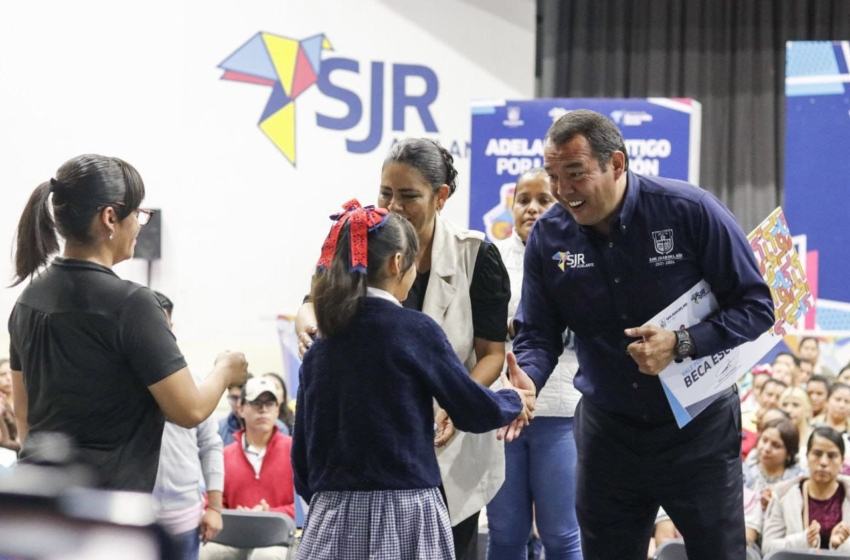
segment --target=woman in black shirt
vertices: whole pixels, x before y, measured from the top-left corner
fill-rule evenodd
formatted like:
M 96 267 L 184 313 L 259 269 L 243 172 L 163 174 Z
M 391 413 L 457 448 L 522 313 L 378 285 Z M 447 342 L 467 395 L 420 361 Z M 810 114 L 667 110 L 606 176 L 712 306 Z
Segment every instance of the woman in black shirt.
M 165 415 L 186 429 L 197 425 L 212 413 L 227 385 L 245 383 L 248 366 L 242 353 L 220 353 L 210 375 L 196 386 L 156 296 L 146 287 L 121 279 L 111 270 L 114 265 L 132 257 L 139 229 L 148 222 L 153 212 L 139 208 L 146 192 L 141 177 L 132 166 L 117 158 L 83 154 L 62 165 L 53 179 L 38 186 L 29 199 L 18 226 L 15 285 L 32 280 L 17 300 L 9 321 L 11 363 L 16 417 L 22 444 L 21 463 L 38 462 L 27 443 L 40 432 L 61 432 L 74 444 L 78 461 L 89 468 L 101 488 L 151 492 L 154 484 Z M 47 262 L 59 249 L 58 232 L 65 240 L 63 256 Z

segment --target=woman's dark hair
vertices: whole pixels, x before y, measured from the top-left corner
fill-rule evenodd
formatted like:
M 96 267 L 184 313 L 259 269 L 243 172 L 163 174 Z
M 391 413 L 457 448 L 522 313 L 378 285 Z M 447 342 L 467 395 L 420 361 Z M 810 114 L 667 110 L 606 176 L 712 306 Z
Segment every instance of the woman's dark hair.
M 583 109 L 568 112 L 550 126 L 545 138 L 555 144 L 560 144 L 568 142 L 578 135 L 584 136 L 590 146 L 592 154 L 597 160 L 601 171 L 605 172 L 607 164 L 615 150 L 623 153 L 625 158 L 624 171 L 629 168 L 629 156 L 621 132 L 613 122 L 603 115 L 594 111 Z
M 799 367 L 800 363 L 800 361 L 798 357 L 793 354 L 789 352 L 778 352 L 774 358 L 773 363 L 774 364 L 775 364 L 778 358 L 782 356 L 789 356 L 797 367 Z
M 324 271 L 318 271 L 314 277 L 311 299 L 314 305 L 318 328 L 322 336 L 329 337 L 338 333 L 346 327 L 353 317 L 366 294 L 366 286 L 377 286 L 385 280 L 384 266 L 397 252 L 402 254 L 402 272 L 406 272 L 414 264 L 418 250 L 418 237 L 410 222 L 398 214 L 390 213 L 383 218 L 385 223 L 378 228 L 368 233 L 368 269 L 366 274 L 350 271 L 350 227 L 348 222 L 341 228 L 336 248 L 330 267 Z
M 814 429 L 809 437 L 807 444 L 807 449 L 811 449 L 814 438 L 816 436 L 829 440 L 839 448 L 842 458 L 845 456 L 845 445 L 843 437 L 834 429 L 828 426 L 819 426 Z
M 288 390 L 286 384 L 281 376 L 274 372 L 270 372 L 263 374 L 263 377 L 274 377 L 279 383 L 282 389 L 283 393 L 282 401 L 279 408 L 279 420 L 280 420 L 291 429 L 294 423 L 294 416 L 288 405 Z
M 830 381 L 825 377 L 821 375 L 815 374 L 808 379 L 807 385 L 813 383 L 822 383 L 828 392 L 831 387 Z M 839 374 L 840 376 L 840 371 Z
M 846 390 L 850 391 L 850 385 L 839 381 L 835 381 L 829 389 L 828 397 L 831 397 L 836 391 L 841 390 Z
M 457 187 L 456 179 L 458 174 L 453 164 L 453 157 L 450 152 L 435 141 L 423 138 L 409 138 L 400 141 L 392 146 L 385 159 L 382 167 L 395 163 L 403 163 L 415 168 L 431 186 L 435 194 L 441 185 L 446 184 L 449 188 L 449 197 L 454 193 Z
M 797 426 L 790 420 L 781 418 L 767 422 L 764 426 L 764 431 L 770 428 L 776 428 L 779 433 L 787 452 L 785 464 L 786 468 L 793 466 L 797 461 L 797 457 L 799 450 L 799 442 L 800 436 Z
M 139 207 L 145 195 L 144 184 L 137 171 L 129 164 L 118 158 L 87 154 L 68 160 L 57 170 L 56 177 L 39 185 L 30 196 L 18 225 L 15 259 L 16 272 L 14 285 L 18 285 L 47 263 L 51 255 L 59 250 L 57 232 L 70 243 L 87 244 L 94 241 L 92 226 L 94 218 L 106 206 L 114 208 L 119 220 L 123 220 Z

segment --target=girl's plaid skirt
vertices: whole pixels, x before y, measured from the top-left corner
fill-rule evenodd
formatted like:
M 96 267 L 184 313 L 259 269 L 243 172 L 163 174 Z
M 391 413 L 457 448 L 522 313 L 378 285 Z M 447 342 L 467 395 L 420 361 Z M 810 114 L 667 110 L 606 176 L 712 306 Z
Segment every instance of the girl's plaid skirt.
M 447 509 L 437 488 L 354 492 L 318 492 L 312 499 L 295 560 L 446 560 L 455 558 L 450 521 Z

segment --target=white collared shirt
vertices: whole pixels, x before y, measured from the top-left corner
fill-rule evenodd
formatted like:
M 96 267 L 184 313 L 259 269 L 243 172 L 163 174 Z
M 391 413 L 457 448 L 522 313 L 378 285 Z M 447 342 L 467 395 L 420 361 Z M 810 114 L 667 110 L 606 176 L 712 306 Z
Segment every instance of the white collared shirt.
M 378 298 L 385 299 L 392 302 L 401 307 L 402 305 L 395 296 L 388 292 L 384 290 L 372 287 L 367 287 L 367 297 L 374 297 Z
M 246 436 L 243 432 L 242 439 L 242 443 L 244 452 L 247 459 L 252 466 L 255 472 L 255 476 L 259 478 L 263 462 L 266 452 L 266 448 L 257 448 L 247 442 Z

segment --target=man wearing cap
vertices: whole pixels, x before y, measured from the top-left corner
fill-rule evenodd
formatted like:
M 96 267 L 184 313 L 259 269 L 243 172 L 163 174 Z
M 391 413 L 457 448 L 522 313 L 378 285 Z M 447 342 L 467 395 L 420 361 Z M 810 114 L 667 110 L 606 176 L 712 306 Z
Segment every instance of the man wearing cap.
M 245 428 L 234 433 L 235 441 L 224 448 L 225 477 L 222 501 L 224 508 L 232 509 L 280 512 L 294 518 L 294 486 L 290 455 L 291 449 L 291 437 L 280 433 L 274 424 L 279 414 L 276 387 L 272 381 L 260 377 L 249 379 L 242 392 L 238 413 L 244 422 Z M 286 557 L 288 550 L 282 547 L 273 547 L 250 550 L 237 549 L 210 542 L 201 548 L 201 559 L 207 560 L 242 559 L 260 560 Z
M 242 429 L 242 424 L 239 412 L 241 397 L 244 386 L 234 385 L 227 388 L 226 396 L 231 407 L 231 411 L 226 417 L 219 420 L 218 431 L 224 445 L 226 446 L 234 442 L 236 432 Z M 275 423 L 278 430 L 283 434 L 290 435 L 290 430 L 283 421 L 277 419 Z M 248 375 L 249 379 L 254 376 L 250 373 Z

